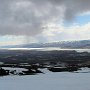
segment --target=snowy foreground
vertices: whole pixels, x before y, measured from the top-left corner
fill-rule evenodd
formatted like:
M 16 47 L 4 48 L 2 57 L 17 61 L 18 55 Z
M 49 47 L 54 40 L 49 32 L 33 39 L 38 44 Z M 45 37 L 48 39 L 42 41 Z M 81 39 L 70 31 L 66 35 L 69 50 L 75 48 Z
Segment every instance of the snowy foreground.
M 50 72 L 45 69 L 42 71 L 46 74 L 31 75 L 21 76 L 14 75 L 16 76 L 6 76 L 0 77 L 0 90 L 90 90 L 90 73 L 87 73 L 88 70 L 84 70 L 84 73 L 83 71 L 79 73 L 80 72 L 69 73 L 71 72 L 62 72 L 56 73 Z

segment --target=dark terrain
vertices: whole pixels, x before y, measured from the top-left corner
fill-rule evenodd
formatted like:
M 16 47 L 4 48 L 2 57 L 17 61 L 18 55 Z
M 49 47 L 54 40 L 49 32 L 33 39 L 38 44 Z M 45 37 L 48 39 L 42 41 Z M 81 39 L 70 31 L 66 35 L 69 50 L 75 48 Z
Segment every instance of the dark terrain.
M 14 67 L 25 68 L 29 70 L 27 71 L 23 71 L 23 73 L 18 73 L 21 75 L 23 75 L 24 72 L 24 75 L 29 75 L 33 73 L 35 74 L 36 73 L 43 73 L 39 70 L 37 69 L 40 68 L 46 68 L 51 71 L 54 72 L 56 72 L 69 71 L 69 72 L 76 71 L 80 68 L 82 67 L 86 67 L 90 68 L 90 54 L 89 52 L 85 52 L 69 51 L 70 50 L 60 51 L 56 50 L 50 51 L 46 51 L 30 50 L 1 50 L 0 53 L 0 68 L 1 66 L 0 73 L 1 75 L 4 74 L 8 75 L 9 73 L 10 72 L 6 70 L 5 72 L 3 68 L 2 70 L 2 67 Z M 13 70 L 12 74 L 14 72 Z
M 11 64 L 9 63 L 14 64 L 27 63 L 32 64 L 39 63 L 52 62 L 56 63 L 57 62 L 64 62 L 69 64 L 72 63 L 72 64 L 81 63 L 85 62 L 90 61 L 90 53 L 88 52 L 78 52 L 73 50 L 73 51 L 66 50 L 64 51 L 52 50 L 54 51 L 45 51 L 31 50 L 4 50 L 0 51 L 0 62 L 3 62 L 7 64 Z

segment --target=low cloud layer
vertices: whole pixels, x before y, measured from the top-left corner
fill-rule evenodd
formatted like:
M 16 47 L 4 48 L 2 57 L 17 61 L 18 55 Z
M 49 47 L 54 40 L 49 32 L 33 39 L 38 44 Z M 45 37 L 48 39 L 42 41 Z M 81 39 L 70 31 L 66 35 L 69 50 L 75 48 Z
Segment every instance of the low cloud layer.
M 69 22 L 73 20 L 77 14 L 78 15 L 79 15 L 90 11 L 90 0 L 0 0 L 0 35 L 23 35 L 30 36 L 39 35 L 44 31 L 46 26 L 50 23 L 54 23 L 56 24 L 64 20 Z
M 54 29 L 50 28 L 47 28 L 50 30 L 46 31 L 46 29 L 43 33 L 42 37 L 43 41 L 50 42 L 61 41 L 65 41 L 72 40 L 70 41 L 75 40 L 85 40 L 90 39 L 90 21 L 89 23 L 82 25 L 83 26 L 76 24 L 78 25 L 74 25 L 69 27 L 65 27 L 61 25 L 62 26 L 58 26 Z

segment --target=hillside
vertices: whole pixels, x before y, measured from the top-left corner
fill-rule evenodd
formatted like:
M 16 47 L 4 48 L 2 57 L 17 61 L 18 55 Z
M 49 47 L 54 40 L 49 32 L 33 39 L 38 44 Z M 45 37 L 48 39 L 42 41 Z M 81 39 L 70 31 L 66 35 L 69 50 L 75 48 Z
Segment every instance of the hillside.
M 76 49 L 90 49 L 90 40 L 82 40 L 78 41 L 62 41 L 58 42 L 46 43 L 34 43 L 19 45 L 15 45 L 3 46 L 0 48 L 37 48 L 50 47 L 56 47 L 63 48 Z

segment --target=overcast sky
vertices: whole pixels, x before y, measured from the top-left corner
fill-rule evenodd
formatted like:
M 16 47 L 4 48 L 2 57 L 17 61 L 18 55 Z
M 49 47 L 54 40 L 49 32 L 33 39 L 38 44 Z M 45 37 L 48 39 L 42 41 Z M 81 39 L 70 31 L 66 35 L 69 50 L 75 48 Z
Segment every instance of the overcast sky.
M 90 0 L 0 0 L 0 45 L 12 45 L 25 43 L 40 42 L 49 42 L 67 40 L 75 40 L 90 39 Z

